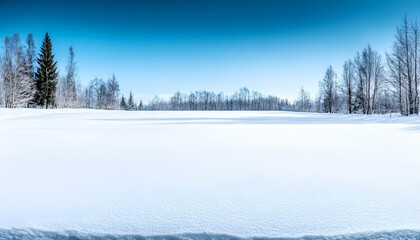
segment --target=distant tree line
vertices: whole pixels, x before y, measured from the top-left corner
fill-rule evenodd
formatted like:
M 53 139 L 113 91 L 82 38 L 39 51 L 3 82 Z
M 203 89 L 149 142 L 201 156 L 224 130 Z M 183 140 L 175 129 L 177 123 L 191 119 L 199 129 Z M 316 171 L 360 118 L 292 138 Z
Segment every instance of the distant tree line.
M 187 93 L 176 92 L 170 99 L 164 99 L 157 96 L 145 104 L 141 101 L 137 104 L 131 91 L 127 100 L 120 92 L 120 85 L 115 75 L 108 79 L 96 78 L 90 81 L 86 86 L 82 87 L 78 80 L 77 73 L 77 66 L 74 50 L 70 46 L 67 66 L 64 74 L 59 74 L 53 52 L 50 36 L 46 34 L 40 50 L 37 57 L 32 33 L 28 35 L 23 46 L 19 37 L 16 33 L 12 37 L 6 36 L 4 49 L 0 53 L 0 105 L 10 108 L 21 107 L 41 107 L 78 108 L 140 110 L 181 110 L 200 111 L 217 110 L 226 111 L 249 110 L 272 110 L 339 113 L 377 114 L 395 112 L 399 112 L 404 115 L 419 114 L 419 72 L 420 68 L 419 41 L 419 25 L 415 22 L 411 22 L 405 17 L 401 25 L 397 27 L 395 38 L 391 51 L 386 53 L 384 58 L 369 45 L 360 52 L 356 53 L 355 57 L 344 62 L 340 75 L 330 65 L 326 70 L 324 77 L 319 83 L 318 93 L 313 97 L 302 87 L 296 100 L 292 101 L 272 95 L 264 95 L 258 92 L 249 90 L 245 87 L 231 95 L 226 95 L 222 92 L 198 91 Z
M 293 110 L 293 105 L 286 99 L 282 99 L 276 96 L 269 95 L 265 96 L 258 92 L 254 91 L 251 92 L 245 87 L 229 96 L 225 95 L 223 92 L 217 93 L 206 91 L 200 91 L 192 92 L 188 94 L 177 92 L 168 100 L 165 100 L 158 97 L 153 98 L 146 106 L 142 106 L 142 110 L 174 110 L 178 111 L 182 110 L 203 111 L 212 110 L 223 111 L 269 110 L 281 110 L 288 111 Z

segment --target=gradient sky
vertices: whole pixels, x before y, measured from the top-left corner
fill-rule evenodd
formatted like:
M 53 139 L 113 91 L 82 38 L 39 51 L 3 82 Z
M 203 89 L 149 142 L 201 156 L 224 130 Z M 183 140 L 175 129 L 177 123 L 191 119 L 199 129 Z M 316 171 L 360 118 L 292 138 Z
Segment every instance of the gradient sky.
M 81 84 L 86 84 L 95 77 L 106 79 L 115 73 L 120 82 L 121 90 L 125 94 L 132 90 L 136 98 L 147 101 L 157 94 L 161 96 L 171 95 L 177 90 L 184 92 L 199 90 L 223 91 L 229 94 L 243 86 L 269 94 L 274 94 L 284 97 L 295 98 L 302 85 L 314 95 L 328 65 L 332 65 L 335 70 L 340 73 L 345 60 L 351 58 L 369 44 L 382 54 L 391 48 L 396 26 L 400 24 L 405 14 L 414 21 L 420 17 L 420 1 L 357 1 L 323 1 L 225 0 L 172 0 L 124 1 L 120 0 L 82 1 L 55 0 L 51 1 L 0 1 L 0 39 L 17 32 L 24 39 L 29 32 L 33 33 L 38 49 L 46 32 L 50 33 L 60 72 L 64 75 L 69 46 L 73 46 L 78 64 L 78 73 Z

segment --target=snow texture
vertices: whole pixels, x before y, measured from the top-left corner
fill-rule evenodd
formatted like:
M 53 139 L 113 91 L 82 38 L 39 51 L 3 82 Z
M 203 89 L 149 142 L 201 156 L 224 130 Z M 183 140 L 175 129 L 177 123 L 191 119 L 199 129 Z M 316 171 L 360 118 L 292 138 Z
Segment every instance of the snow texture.
M 333 235 L 359 232 L 406 229 L 418 230 L 420 223 L 420 117 L 380 116 L 280 112 L 141 112 L 84 110 L 0 109 L 0 229 L 33 228 L 51 231 L 75 230 L 87 233 L 157 235 L 207 232 L 234 235 L 241 237 L 296 237 L 306 235 Z
M 268 238 L 262 237 L 242 238 L 230 235 L 222 234 L 209 234 L 205 233 L 199 234 L 158 235 L 150 236 L 132 235 L 94 234 L 82 233 L 75 231 L 54 232 L 48 231 L 42 231 L 34 229 L 9 229 L 11 230 L 0 229 L 0 239 L 5 240 L 383 240 L 387 239 L 392 240 L 416 240 L 420 239 L 420 232 L 407 230 L 403 230 L 388 232 L 370 232 L 345 235 L 323 236 L 307 236 L 296 238 Z

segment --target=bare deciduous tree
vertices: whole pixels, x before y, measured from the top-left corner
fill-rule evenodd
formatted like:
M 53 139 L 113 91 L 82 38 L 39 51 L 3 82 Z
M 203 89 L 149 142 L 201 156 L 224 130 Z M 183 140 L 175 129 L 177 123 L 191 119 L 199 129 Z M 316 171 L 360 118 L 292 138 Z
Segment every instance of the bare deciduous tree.
M 391 53 L 387 53 L 388 81 L 392 91 L 397 100 L 401 114 L 405 115 L 414 114 L 418 114 L 419 110 L 419 82 L 420 80 L 418 75 L 419 61 L 418 47 L 419 41 L 419 27 L 417 22 L 409 24 L 407 17 L 405 17 L 401 25 L 397 28 L 397 32 L 395 36 L 395 41 Z
M 20 42 L 20 38 L 18 34 L 14 34 L 11 38 L 6 35 L 5 42 L 5 49 L 4 54 L 1 59 L 1 76 L 3 80 L 4 97 L 5 107 L 14 108 L 20 106 L 25 106 L 32 100 L 34 93 L 34 84 L 31 76 L 31 72 L 29 71 L 23 48 Z
M 309 112 L 312 110 L 312 103 L 311 98 L 309 92 L 305 91 L 303 87 L 302 87 L 299 93 L 298 100 L 297 100 L 295 105 L 296 105 L 295 109 L 296 111 Z
M 357 74 L 356 91 L 355 110 L 361 112 L 365 114 L 371 114 L 375 112 L 377 98 L 380 93 L 384 80 L 384 73 L 382 61 L 381 56 L 369 46 L 363 50 L 361 54 L 357 53 L 354 61 L 356 68 Z
M 344 63 L 343 67 L 343 71 L 342 80 L 340 87 L 342 94 L 345 96 L 347 105 L 348 113 L 352 113 L 353 106 L 354 90 L 355 67 L 352 61 L 350 60 L 349 60 Z
M 334 112 L 336 103 L 337 103 L 336 84 L 336 75 L 332 67 L 333 66 L 329 66 L 326 71 L 324 78 L 320 81 L 319 85 L 320 93 L 321 98 L 324 111 L 330 113 Z

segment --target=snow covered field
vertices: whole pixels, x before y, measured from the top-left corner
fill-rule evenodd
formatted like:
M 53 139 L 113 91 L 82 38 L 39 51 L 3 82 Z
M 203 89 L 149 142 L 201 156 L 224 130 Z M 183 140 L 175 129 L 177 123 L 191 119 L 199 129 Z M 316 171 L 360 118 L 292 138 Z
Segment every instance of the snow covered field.
M 74 230 L 97 233 L 140 234 L 145 235 L 211 232 L 236 235 L 276 237 L 320 234 L 325 235 L 372 231 L 420 228 L 420 117 L 374 116 L 281 112 L 138 112 L 83 110 L 68 110 L 0 109 L 0 228 L 23 228 L 30 227 L 48 230 Z

